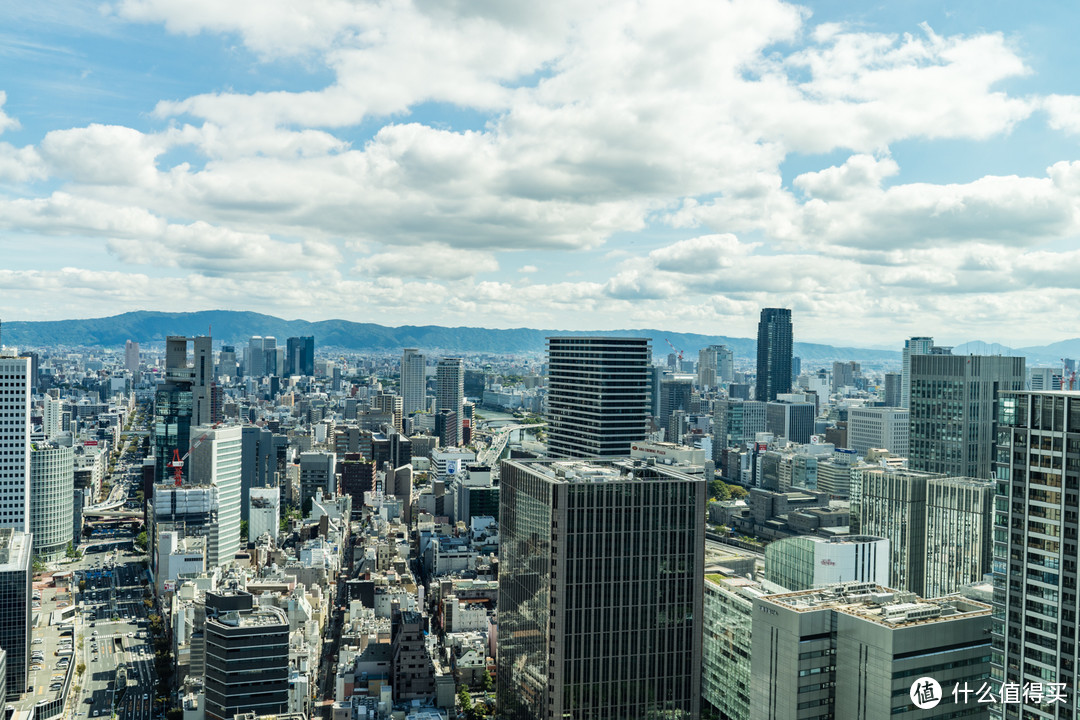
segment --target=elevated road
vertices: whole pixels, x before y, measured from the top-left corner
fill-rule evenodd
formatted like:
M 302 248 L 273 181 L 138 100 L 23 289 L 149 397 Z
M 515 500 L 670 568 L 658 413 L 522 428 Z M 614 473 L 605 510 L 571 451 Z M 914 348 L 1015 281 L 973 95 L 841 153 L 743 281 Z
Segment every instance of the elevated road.
M 530 424 L 520 424 L 506 425 L 499 428 L 492 433 L 491 444 L 478 453 L 477 463 L 481 465 L 490 466 L 498 461 L 505 449 L 513 432 L 525 429 L 546 427 L 548 423 L 534 423 Z

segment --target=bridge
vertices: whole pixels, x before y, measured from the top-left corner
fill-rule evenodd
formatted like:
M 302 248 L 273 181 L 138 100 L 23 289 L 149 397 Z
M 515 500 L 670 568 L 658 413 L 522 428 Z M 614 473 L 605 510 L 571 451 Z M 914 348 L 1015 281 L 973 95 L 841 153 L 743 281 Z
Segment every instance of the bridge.
M 499 428 L 493 433 L 491 444 L 479 452 L 477 460 L 478 464 L 486 466 L 491 466 L 500 458 L 506 447 L 513 432 L 525 429 L 547 427 L 546 421 L 540 423 L 507 425 Z
M 111 510 L 88 508 L 81 511 L 84 518 L 96 517 L 101 518 L 135 519 L 142 520 L 144 513 L 140 510 Z

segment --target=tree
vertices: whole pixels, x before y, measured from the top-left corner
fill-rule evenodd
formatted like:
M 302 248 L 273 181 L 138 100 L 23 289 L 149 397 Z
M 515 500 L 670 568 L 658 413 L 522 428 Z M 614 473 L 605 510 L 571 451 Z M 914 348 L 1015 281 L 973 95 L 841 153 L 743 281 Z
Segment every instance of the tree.
M 458 693 L 458 701 L 461 706 L 463 713 L 467 716 L 471 716 L 473 709 L 473 704 L 471 695 L 468 691 L 467 687 L 463 686 Z
M 486 692 L 491 692 L 493 685 L 493 681 L 490 673 L 486 668 L 481 679 L 481 688 Z
M 744 498 L 748 496 L 748 490 L 743 487 L 739 485 L 730 485 L 729 487 L 732 500 L 733 499 L 740 499 Z
M 719 478 L 715 478 L 709 482 L 709 493 L 712 498 L 722 501 L 730 500 L 731 494 L 731 488 Z
M 81 662 L 77 664 L 76 669 L 76 674 L 80 676 L 84 673 L 85 669 L 85 664 Z
M 246 546 L 248 537 L 249 529 L 249 520 L 241 520 L 240 525 L 240 542 L 242 546 Z
M 144 552 L 148 548 L 148 536 L 146 531 L 144 530 L 137 535 L 134 542 L 135 546 Z
M 85 591 L 86 587 L 86 580 L 80 580 L 78 586 L 80 593 Z

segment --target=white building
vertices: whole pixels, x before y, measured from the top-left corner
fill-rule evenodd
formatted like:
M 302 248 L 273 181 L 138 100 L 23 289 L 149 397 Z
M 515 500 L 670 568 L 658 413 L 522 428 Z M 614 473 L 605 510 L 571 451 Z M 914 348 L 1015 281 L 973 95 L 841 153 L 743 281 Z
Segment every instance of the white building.
M 280 493 L 277 487 L 266 488 L 254 487 L 250 489 L 249 504 L 249 521 L 247 541 L 252 543 L 264 534 L 269 533 L 271 537 L 276 538 L 278 534 L 280 525 Z
M 34 557 L 48 563 L 63 558 L 68 545 L 73 540 L 74 528 L 74 448 L 44 443 L 35 443 L 31 450 L 30 513 L 30 526 L 33 537 Z
M 0 447 L 4 449 L 0 456 L 0 527 L 12 527 L 22 532 L 29 532 L 30 443 L 31 373 L 31 361 L 29 357 L 0 357 Z
M 46 439 L 54 438 L 62 432 L 63 418 L 63 411 L 64 405 L 63 401 L 50 395 L 45 395 L 43 405 L 43 429 Z
M 155 582 L 158 593 L 175 590 L 178 584 L 178 579 L 182 576 L 186 577 L 200 574 L 206 571 L 206 537 L 181 537 L 176 531 L 167 531 L 159 534 L 157 547 L 158 557 L 158 568 Z
M 867 536 L 846 536 L 834 538 L 825 538 L 813 536 L 802 536 L 774 541 L 766 547 L 765 566 L 766 588 L 773 592 L 800 591 L 823 587 L 829 584 L 854 581 L 884 584 L 881 580 L 889 578 L 890 564 L 890 542 L 886 538 Z
M 905 409 L 875 407 L 873 408 L 852 408 L 848 410 L 848 446 L 861 456 L 865 457 L 871 448 L 882 448 L 900 457 L 907 457 L 909 452 L 909 411 Z
M 209 530 L 208 567 L 222 566 L 231 562 L 240 548 L 242 438 L 242 428 L 238 425 L 228 427 L 200 426 L 192 430 L 192 437 L 199 438 L 206 434 L 201 444 L 192 449 L 190 460 L 190 478 L 193 483 L 208 485 L 217 489 L 217 521 Z
M 424 355 L 414 348 L 406 348 L 403 352 L 401 364 L 400 381 L 402 400 L 402 411 L 405 417 L 415 412 L 420 412 L 426 409 L 425 397 L 426 393 L 426 360 Z
M 437 449 L 432 451 L 431 456 L 432 471 L 435 479 L 444 481 L 452 479 L 459 474 L 464 474 L 468 464 L 476 460 L 476 454 L 470 450 L 447 449 Z

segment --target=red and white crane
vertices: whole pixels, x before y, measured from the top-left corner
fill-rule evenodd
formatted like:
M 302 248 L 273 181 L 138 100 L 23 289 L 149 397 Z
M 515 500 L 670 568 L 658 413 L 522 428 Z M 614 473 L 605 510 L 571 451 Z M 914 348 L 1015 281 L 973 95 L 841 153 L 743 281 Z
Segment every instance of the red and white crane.
M 165 465 L 166 467 L 171 468 L 174 476 L 174 483 L 178 488 L 182 483 L 182 473 L 185 462 L 193 451 L 206 439 L 209 433 L 203 433 L 190 447 L 187 453 L 182 457 L 180 457 L 178 448 L 174 450 L 173 460 Z
M 683 359 L 683 355 L 684 355 L 683 351 L 675 347 L 669 340 L 665 338 L 665 341 L 677 355 L 678 360 L 681 362 Z

